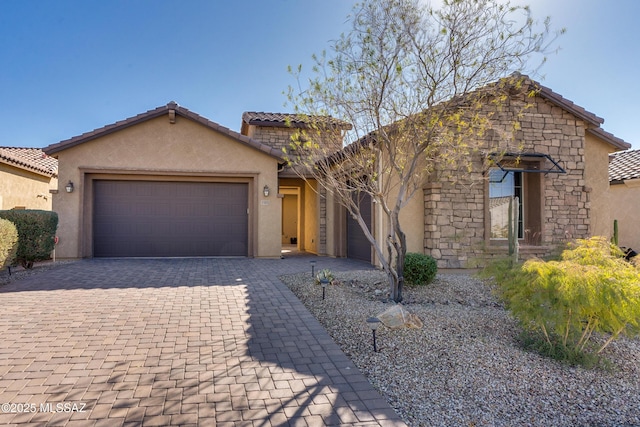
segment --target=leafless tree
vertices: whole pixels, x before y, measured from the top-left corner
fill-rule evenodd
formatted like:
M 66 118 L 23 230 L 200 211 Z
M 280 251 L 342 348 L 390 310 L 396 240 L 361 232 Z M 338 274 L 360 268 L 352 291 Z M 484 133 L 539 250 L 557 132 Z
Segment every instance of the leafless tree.
M 287 151 L 288 161 L 301 176 L 314 179 L 340 202 L 358 222 L 374 249 L 381 266 L 388 275 L 391 299 L 402 301 L 403 268 L 407 245 L 399 213 L 422 187 L 429 174 L 446 172 L 453 175 L 471 167 L 470 157 L 475 148 L 471 141 L 481 137 L 491 121 L 491 115 L 486 113 L 488 104 L 498 110 L 510 90 L 520 84 L 519 71 L 532 72 L 526 66 L 534 61 L 541 66 L 556 34 L 551 32 L 548 17 L 542 24 L 533 20 L 528 7 L 512 6 L 496 0 L 445 0 L 441 8 L 434 9 L 417 0 L 368 0 L 356 5 L 349 18 L 352 29 L 331 44 L 329 51 L 313 57 L 312 78 L 302 79 L 302 67 L 290 71 L 297 78 L 297 86 L 289 88 L 289 101 L 311 127 L 297 133 Z M 384 237 L 376 236 L 363 220 L 358 200 L 360 194 L 368 194 L 382 213 L 386 231 Z M 346 147 L 337 153 L 331 141 L 341 124 L 328 116 L 351 123 L 353 127 L 346 136 Z

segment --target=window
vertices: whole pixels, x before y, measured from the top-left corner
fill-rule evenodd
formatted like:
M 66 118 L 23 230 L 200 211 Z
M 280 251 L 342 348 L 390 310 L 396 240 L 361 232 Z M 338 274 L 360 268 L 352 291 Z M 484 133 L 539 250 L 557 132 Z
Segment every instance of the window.
M 524 237 L 523 199 L 522 172 L 508 171 L 508 172 L 497 169 L 491 169 L 489 175 L 489 199 L 491 222 L 491 238 L 498 239 L 505 239 L 508 237 L 509 209 L 509 202 L 514 197 L 518 197 L 519 201 L 519 210 L 517 234 L 519 239 Z
M 513 197 L 519 197 L 519 211 L 517 229 L 517 236 L 526 244 L 537 245 L 541 244 L 542 226 L 542 196 L 541 192 L 542 174 L 522 171 L 506 171 L 497 168 L 489 170 L 489 203 L 490 225 L 490 238 L 499 240 L 508 238 L 508 217 L 509 200 Z

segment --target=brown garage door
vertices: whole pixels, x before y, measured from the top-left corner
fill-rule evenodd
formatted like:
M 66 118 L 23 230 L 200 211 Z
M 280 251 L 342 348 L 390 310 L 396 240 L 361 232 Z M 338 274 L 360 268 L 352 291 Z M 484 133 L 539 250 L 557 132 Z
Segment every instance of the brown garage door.
M 347 257 L 371 262 L 371 252 L 372 248 L 371 244 L 365 235 L 362 229 L 356 220 L 352 218 L 348 212 L 347 215 Z M 361 216 L 369 228 L 371 230 L 372 218 L 372 213 L 371 209 L 372 205 L 370 195 L 364 193 L 360 193 L 359 198 L 359 204 Z
M 148 181 L 119 181 L 99 180 L 94 182 L 93 238 L 93 253 L 95 257 L 161 257 L 218 256 L 246 256 L 248 237 L 248 185 L 243 183 L 168 182 Z

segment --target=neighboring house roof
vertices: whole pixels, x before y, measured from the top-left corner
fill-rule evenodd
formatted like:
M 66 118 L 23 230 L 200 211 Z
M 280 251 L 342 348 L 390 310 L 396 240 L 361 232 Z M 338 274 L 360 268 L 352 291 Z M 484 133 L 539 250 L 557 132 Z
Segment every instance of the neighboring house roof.
M 609 180 L 611 183 L 622 182 L 626 180 L 636 179 L 640 178 L 640 150 L 630 150 L 611 154 L 610 153 L 609 174 Z
M 256 149 L 276 158 L 282 159 L 282 153 L 278 150 L 218 124 L 183 107 L 172 101 L 166 105 L 157 108 L 117 122 L 48 146 L 44 149 L 45 153 L 51 155 L 72 147 L 129 127 L 151 119 L 159 117 L 167 114 L 171 117 L 173 114 L 187 118 L 197 122 L 211 129 L 229 136 L 250 147 Z
M 243 131 L 246 125 L 252 125 L 276 127 L 288 127 L 299 128 L 308 126 L 309 122 L 303 115 L 288 113 L 251 112 L 244 112 L 242 118 L 243 124 L 242 122 Z M 323 117 L 329 123 L 340 129 L 351 129 L 351 124 L 341 120 L 328 116 L 327 116 Z M 317 117 L 313 119 L 317 121 Z
M 53 177 L 57 175 L 58 165 L 57 159 L 49 156 L 39 148 L 2 147 L 0 147 L 0 162 L 46 176 Z

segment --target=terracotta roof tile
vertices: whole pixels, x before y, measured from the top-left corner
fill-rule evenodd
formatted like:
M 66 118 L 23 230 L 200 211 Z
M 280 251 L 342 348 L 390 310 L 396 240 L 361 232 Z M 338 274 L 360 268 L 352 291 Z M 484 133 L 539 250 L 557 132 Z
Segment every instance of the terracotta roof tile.
M 563 97 L 549 88 L 538 83 L 539 82 L 533 82 L 539 89 L 539 95 L 560 107 L 595 126 L 598 126 L 604 123 L 604 119 L 588 111 L 582 107 Z
M 51 177 L 57 175 L 58 163 L 57 159 L 51 157 L 44 153 L 42 149 L 36 148 L 4 147 L 0 147 L 0 161 L 11 165 L 17 167 Z
M 615 147 L 619 150 L 625 150 L 631 148 L 630 144 L 599 127 L 604 123 L 604 119 L 569 100 L 547 87 L 542 85 L 538 82 L 531 79 L 527 76 L 521 75 L 523 77 L 531 81 L 533 88 L 538 90 L 538 95 L 556 105 L 571 113 L 577 117 L 585 121 L 593 126 L 588 128 L 587 131 L 597 136 Z
M 603 129 L 598 127 L 599 128 L 591 128 L 587 129 L 588 132 L 602 139 L 612 145 L 616 147 L 620 150 L 626 150 L 631 148 L 631 144 L 630 144 L 608 132 Z
M 630 150 L 611 154 L 610 153 L 609 174 L 609 181 L 612 182 L 636 179 L 640 178 L 640 150 Z
M 303 127 L 307 125 L 308 121 L 304 119 L 303 115 L 288 113 L 251 112 L 244 112 L 242 118 L 244 124 L 280 127 L 288 126 L 295 127 Z M 336 125 L 340 128 L 345 129 L 350 129 L 351 125 L 344 121 L 328 116 L 325 118 L 327 118 L 331 124 Z
M 174 110 L 175 114 L 198 122 L 209 128 L 229 136 L 246 145 L 264 152 L 269 155 L 279 159 L 283 159 L 283 153 L 276 149 L 268 146 L 239 133 L 233 131 L 191 111 L 172 101 L 165 105 L 137 115 L 71 138 L 48 146 L 43 150 L 50 155 L 82 143 L 92 140 L 137 124 L 169 113 L 170 110 Z

